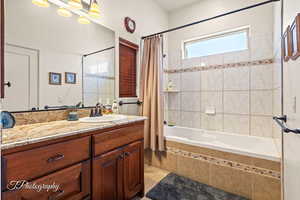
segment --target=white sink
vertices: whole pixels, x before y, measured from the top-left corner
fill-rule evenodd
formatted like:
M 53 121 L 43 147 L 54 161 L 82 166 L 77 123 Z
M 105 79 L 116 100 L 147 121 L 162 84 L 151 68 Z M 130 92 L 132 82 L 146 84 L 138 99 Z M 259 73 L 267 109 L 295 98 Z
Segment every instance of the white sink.
M 104 116 L 96 117 L 90 117 L 80 118 L 79 120 L 80 122 L 91 123 L 103 123 L 114 122 L 122 120 L 128 118 L 124 115 L 102 115 Z

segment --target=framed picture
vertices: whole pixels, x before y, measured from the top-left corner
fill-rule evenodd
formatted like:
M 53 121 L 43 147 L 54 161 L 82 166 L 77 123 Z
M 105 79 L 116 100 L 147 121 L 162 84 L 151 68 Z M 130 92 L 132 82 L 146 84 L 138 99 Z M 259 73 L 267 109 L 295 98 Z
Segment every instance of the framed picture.
M 290 57 L 291 59 L 292 53 L 292 44 L 290 26 L 289 25 L 283 35 L 282 40 L 282 55 L 285 62 L 289 61 Z
M 292 48 L 292 57 L 291 55 L 292 60 L 296 60 L 300 55 L 300 14 L 298 14 L 293 23 L 291 26 L 291 32 Z
M 52 85 L 61 85 L 62 81 L 61 80 L 61 73 L 59 73 L 49 72 L 49 84 Z
M 69 72 L 65 72 L 65 83 L 70 84 L 76 84 L 76 73 Z

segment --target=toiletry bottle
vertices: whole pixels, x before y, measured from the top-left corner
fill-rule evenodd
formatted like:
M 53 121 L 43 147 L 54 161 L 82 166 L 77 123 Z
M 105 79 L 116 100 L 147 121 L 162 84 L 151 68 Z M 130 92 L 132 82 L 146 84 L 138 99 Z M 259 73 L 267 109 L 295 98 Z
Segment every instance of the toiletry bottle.
M 173 80 L 169 80 L 168 83 L 167 87 L 167 91 L 172 91 L 174 86 L 173 82 L 171 81 Z
M 119 112 L 119 110 L 118 105 L 116 100 L 114 100 L 112 107 L 113 114 L 118 114 Z

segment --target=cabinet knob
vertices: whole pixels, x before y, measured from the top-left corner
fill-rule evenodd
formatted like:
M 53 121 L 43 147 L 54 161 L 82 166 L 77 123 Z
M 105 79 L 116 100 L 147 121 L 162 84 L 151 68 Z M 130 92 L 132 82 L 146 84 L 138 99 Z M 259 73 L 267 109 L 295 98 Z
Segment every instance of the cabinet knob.
M 126 152 L 124 153 L 125 157 L 131 156 L 130 155 L 130 153 L 128 152 Z
M 124 155 L 122 154 L 118 156 L 118 160 L 122 160 L 124 157 Z

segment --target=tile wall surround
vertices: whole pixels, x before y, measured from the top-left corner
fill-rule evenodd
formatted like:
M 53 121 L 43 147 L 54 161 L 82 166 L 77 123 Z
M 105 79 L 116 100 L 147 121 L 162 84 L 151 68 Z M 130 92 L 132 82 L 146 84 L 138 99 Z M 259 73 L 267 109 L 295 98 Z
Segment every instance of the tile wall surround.
M 228 160 L 205 155 L 203 154 L 195 153 L 187 151 L 172 147 L 167 147 L 167 153 L 171 153 L 172 154 L 189 158 L 198 160 L 212 164 L 227 167 L 229 167 L 234 169 L 243 171 L 251 173 L 268 177 L 273 178 L 280 180 L 281 179 L 281 175 L 279 171 L 269 170 L 271 169 L 266 169 L 254 166 L 236 162 Z
M 72 110 L 55 110 L 51 111 L 46 111 L 30 112 L 26 112 L 12 113 L 15 118 L 16 121 L 16 125 L 22 125 L 38 123 L 49 122 L 53 121 L 66 120 L 68 117 L 68 113 Z M 137 106 L 133 105 L 123 105 L 123 106 L 119 108 L 120 114 L 129 115 L 139 115 L 139 109 Z M 77 111 L 79 118 L 87 117 L 91 114 L 90 113 L 91 108 L 82 108 L 77 110 Z
M 280 181 L 281 177 L 280 172 L 280 163 L 277 162 L 246 156 L 209 149 L 180 143 L 167 141 L 167 152 L 163 153 L 164 154 L 146 151 L 145 156 L 145 162 L 153 166 L 161 168 L 212 186 L 236 194 L 255 200 L 280 200 L 281 194 L 281 185 Z
M 199 58 L 195 58 L 181 61 L 177 68 L 171 67 L 165 70 L 166 77 L 173 82 L 178 93 L 166 93 L 165 98 L 166 105 L 165 110 L 167 121 L 182 126 L 193 128 L 199 128 L 247 135 L 278 138 L 279 136 L 277 129 L 274 125 L 272 118 L 277 112 L 280 103 L 277 98 L 280 91 L 274 84 L 279 81 L 275 77 L 276 69 L 278 72 L 278 61 L 272 57 L 272 53 L 269 53 L 259 59 L 254 58 L 247 50 L 242 52 L 223 54 Z M 216 115 L 205 114 L 208 109 L 215 109 Z M 204 62 L 206 66 L 201 66 Z
M 233 63 L 224 64 L 220 64 L 204 66 L 196 66 L 179 69 L 164 69 L 164 72 L 167 73 L 177 73 L 188 72 L 203 71 L 220 69 L 233 68 L 244 67 L 249 66 L 253 66 L 269 64 L 273 64 L 274 62 L 274 61 L 271 57 L 271 59 L 258 60 L 254 61 L 249 61 Z
M 70 110 L 54 110 L 52 111 L 44 111 L 32 112 L 28 112 L 12 113 L 15 118 L 16 122 L 16 125 L 23 125 L 39 123 L 48 122 L 54 121 L 65 120 L 68 118 L 68 112 L 69 114 Z M 79 118 L 85 117 L 89 116 L 90 112 L 90 109 L 86 108 L 82 109 L 79 109 L 77 110 Z

